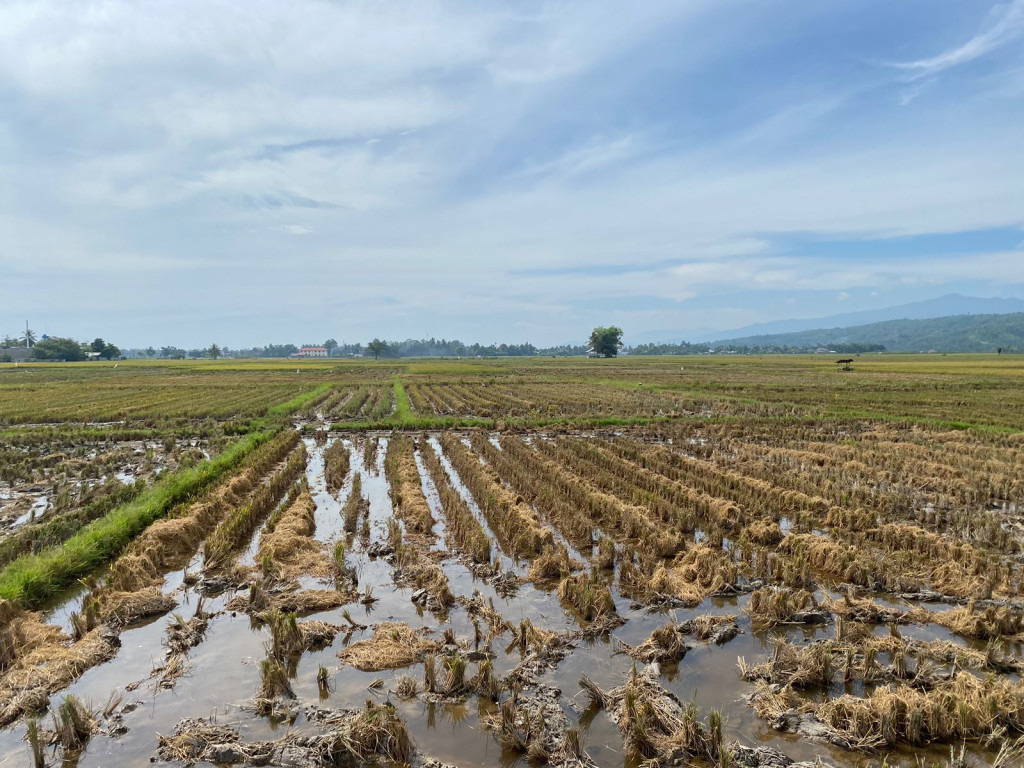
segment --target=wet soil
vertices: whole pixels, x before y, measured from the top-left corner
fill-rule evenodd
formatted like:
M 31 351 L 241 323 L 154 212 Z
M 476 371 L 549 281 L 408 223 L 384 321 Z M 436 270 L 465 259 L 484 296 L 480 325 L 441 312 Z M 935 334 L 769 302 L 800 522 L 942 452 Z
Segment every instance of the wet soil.
M 327 647 L 302 654 L 290 674 L 297 701 L 342 709 L 360 708 L 365 700 L 391 701 L 405 722 L 419 755 L 458 767 L 527 765 L 525 756 L 503 750 L 483 720 L 496 709 L 484 696 L 448 703 L 417 698 L 401 699 L 393 693 L 400 675 L 422 676 L 422 666 L 366 673 L 338 663 L 338 651 L 351 643 L 371 636 L 373 624 L 393 620 L 429 630 L 437 638 L 449 627 L 458 638 L 473 640 L 473 621 L 459 602 L 446 611 L 430 612 L 412 601 L 413 588 L 395 585 L 391 564 L 368 553 L 372 545 L 386 542 L 386 522 L 394 514 L 383 463 L 388 439 L 382 434 L 372 462 L 364 465 L 364 435 L 335 436 L 351 450 L 351 471 L 337 493 L 328 492 L 323 474 L 324 445 L 308 439 L 307 481 L 316 506 L 316 539 L 329 547 L 345 539 L 347 563 L 355 569 L 360 590 L 369 586 L 377 600 L 369 606 L 355 603 L 306 617 L 346 626 L 345 613 L 368 628 L 339 632 Z M 245 742 L 276 739 L 286 733 L 316 733 L 316 725 L 306 721 L 301 709 L 292 721 L 256 714 L 250 706 L 259 683 L 259 664 L 270 641 L 270 628 L 245 614 L 224 609 L 235 593 L 204 598 L 203 611 L 212 615 L 202 641 L 188 652 L 186 673 L 169 689 L 157 685 L 151 674 L 165 659 L 163 640 L 175 614 L 188 618 L 195 611 L 201 596 L 183 575 L 202 571 L 201 554 L 187 568 L 167 576 L 162 590 L 176 601 L 174 612 L 124 628 L 117 658 L 88 671 L 65 691 L 99 707 L 115 692 L 124 696 L 117 735 L 96 735 L 76 761 L 79 766 L 148 766 L 156 754 L 157 734 L 170 734 L 182 718 L 211 718 L 238 731 Z M 635 663 L 621 648 L 640 644 L 658 627 L 708 614 L 737 616 L 740 634 L 722 645 L 695 640 L 683 659 L 662 669 L 660 684 L 683 702 L 694 701 L 703 713 L 716 709 L 722 711 L 726 741 L 773 746 L 795 760 L 823 759 L 837 766 L 862 766 L 872 762 L 866 757 L 776 731 L 757 717 L 744 698 L 754 687 L 739 680 L 736 658 L 761 659 L 771 654 L 774 641 L 784 638 L 803 645 L 835 634 L 833 625 L 786 626 L 754 633 L 744 611 L 750 595 L 712 596 L 693 608 L 661 610 L 640 607 L 619 593 L 616 578 L 608 583 L 623 624 L 591 640 L 575 640 L 573 649 L 536 681 L 559 689 L 559 702 L 570 727 L 580 727 L 586 751 L 598 766 L 625 765 L 621 732 L 603 711 L 591 710 L 578 682 L 584 674 L 605 691 L 624 683 Z M 499 571 L 511 571 L 524 581 L 512 597 L 504 597 L 444 543 L 444 513 L 432 481 L 418 459 L 424 493 L 436 520 L 431 547 L 456 598 L 472 599 L 476 592 L 514 626 L 527 619 L 535 626 L 561 633 L 574 633 L 586 626 L 560 603 L 554 585 L 543 589 L 526 580 L 529 564 L 499 551 L 496 558 Z M 341 511 L 356 472 L 362 476 L 362 492 L 369 502 L 369 536 L 345 534 Z M 0 766 L 22 764 L 28 759 L 23 722 L 0 732 Z M 492 539 L 486 519 L 443 452 L 436 436 L 429 436 L 449 478 Z M 525 659 L 519 648 L 505 650 L 508 635 L 494 641 L 496 673 L 506 674 Z M 904 636 L 967 643 L 936 624 L 904 626 Z M 894 752 L 890 762 L 911 765 L 922 755 L 933 760 L 949 756 L 946 748 Z M 65 627 L 82 599 L 77 593 L 51 611 L 49 621 Z M 559 536 L 572 557 L 586 562 L 592 553 L 577 551 Z M 259 533 L 239 562 L 252 565 Z M 968 751 L 969 762 L 984 765 L 988 754 Z M 327 691 L 317 684 L 321 666 L 329 671 Z M 327 588 L 327 581 L 303 579 L 304 588 Z

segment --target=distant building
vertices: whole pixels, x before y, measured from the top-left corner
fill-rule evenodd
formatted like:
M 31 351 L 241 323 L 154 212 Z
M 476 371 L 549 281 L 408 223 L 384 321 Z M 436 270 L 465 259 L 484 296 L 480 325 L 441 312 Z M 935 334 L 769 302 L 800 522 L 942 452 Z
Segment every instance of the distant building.
M 24 347 L 0 347 L 0 360 L 14 362 L 24 362 L 30 359 L 32 349 Z
M 328 357 L 328 351 L 326 347 L 318 346 L 302 346 L 298 352 L 292 354 L 291 357 L 298 358 L 324 358 Z

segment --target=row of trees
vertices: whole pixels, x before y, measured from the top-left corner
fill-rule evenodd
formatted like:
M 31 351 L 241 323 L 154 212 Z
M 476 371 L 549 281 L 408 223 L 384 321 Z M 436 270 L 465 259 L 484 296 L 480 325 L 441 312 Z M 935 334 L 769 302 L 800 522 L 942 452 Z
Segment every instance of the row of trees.
M 376 338 L 367 344 L 357 343 L 340 344 L 332 338 L 319 345 L 326 348 L 330 357 L 372 356 L 376 358 L 422 357 L 443 356 L 451 357 L 500 356 L 532 356 L 540 354 L 584 354 L 586 347 L 560 347 L 547 350 L 539 349 L 531 344 L 465 344 L 457 340 L 432 339 L 407 339 L 403 341 L 387 341 Z M 233 357 L 278 358 L 286 357 L 300 352 L 300 347 L 292 344 L 271 344 L 261 347 L 233 349 L 215 344 L 206 349 L 185 349 L 166 345 L 158 350 L 152 347 L 140 351 L 148 358 L 158 357 L 166 359 Z
M 713 348 L 706 344 L 692 344 L 685 341 L 678 344 L 644 344 L 628 349 L 631 355 L 690 355 L 716 353 L 743 354 L 747 355 L 762 354 L 805 354 L 817 351 L 817 346 L 756 345 L 742 344 L 737 345 L 719 344 Z M 885 345 L 861 343 L 842 343 L 829 345 L 829 351 L 839 354 L 856 354 L 886 351 Z
M 4 348 L 25 347 L 30 347 L 37 341 L 37 337 L 34 331 L 27 328 L 23 334 L 16 337 L 11 337 L 8 333 L 0 343 L 0 347 Z
M 11 337 L 8 333 L 0 342 L 0 349 L 11 349 L 22 347 L 31 349 L 30 358 L 36 360 L 46 360 L 77 361 L 86 360 L 91 356 L 109 360 L 122 357 L 121 351 L 117 346 L 98 337 L 91 342 L 80 342 L 70 338 L 44 336 L 40 339 L 34 331 L 26 327 L 25 333 L 17 337 Z M 11 357 L 8 352 L 4 357 Z
M 350 354 L 367 354 L 376 357 L 424 357 L 443 356 L 447 357 L 504 356 L 518 357 L 523 356 L 534 356 L 543 351 L 529 343 L 517 344 L 500 344 L 482 345 L 478 343 L 466 344 L 458 340 L 434 339 L 408 339 L 401 341 L 386 341 L 376 338 L 364 346 L 360 345 L 344 345 L 351 348 Z
M 107 360 L 117 359 L 121 357 L 121 350 L 115 345 L 105 341 L 101 338 L 96 338 L 90 343 L 79 342 L 73 339 L 58 337 L 51 337 L 38 341 L 31 349 L 31 358 L 36 360 L 65 361 L 80 361 L 85 360 L 92 356 Z
M 434 356 L 459 357 L 474 357 L 565 356 L 586 354 L 593 357 L 615 357 L 624 349 L 634 355 L 684 355 L 707 354 L 711 352 L 745 354 L 786 354 L 814 352 L 815 348 L 775 345 L 719 345 L 713 350 L 706 344 L 644 344 L 625 349 L 622 344 L 623 330 L 616 326 L 601 326 L 593 329 L 587 346 L 566 345 L 543 349 L 530 344 L 465 344 L 457 340 L 435 339 L 410 339 L 390 342 L 377 338 L 366 344 L 340 344 L 331 338 L 321 344 L 331 357 L 371 356 L 375 358 L 429 357 Z M 38 341 L 30 329 L 20 338 L 4 337 L 2 347 L 31 346 L 31 359 L 77 361 L 93 356 L 109 360 L 121 357 L 121 349 L 99 337 L 86 344 L 69 338 L 45 337 Z M 273 344 L 245 349 L 234 349 L 213 344 L 206 348 L 183 349 L 174 346 L 152 347 L 133 353 L 148 358 L 171 359 L 237 357 L 283 358 L 298 353 L 300 348 L 292 344 Z M 830 345 L 831 352 L 853 354 L 886 351 L 883 344 L 842 343 Z

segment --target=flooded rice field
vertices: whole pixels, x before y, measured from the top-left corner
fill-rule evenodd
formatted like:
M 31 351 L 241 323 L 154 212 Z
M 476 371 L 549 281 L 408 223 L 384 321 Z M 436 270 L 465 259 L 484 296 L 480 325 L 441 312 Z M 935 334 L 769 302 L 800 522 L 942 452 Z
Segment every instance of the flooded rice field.
M 39 613 L 9 618 L 22 644 L 6 654 L 0 684 L 0 765 L 23 765 L 36 748 L 43 763 L 85 766 L 176 764 L 326 765 L 376 760 L 460 766 L 676 764 L 770 766 L 817 760 L 837 766 L 1018 763 L 1012 736 L 1024 729 L 1020 544 L 989 506 L 1016 493 L 1019 452 L 877 430 L 854 444 L 819 434 L 776 435 L 772 445 L 735 427 L 618 434 L 334 433 L 312 427 L 273 438 L 240 472 L 143 532 L 118 560 Z M 103 477 L 156 471 L 165 461 L 160 451 L 142 444 L 125 449 L 138 460 L 110 462 Z M 984 467 L 986 488 L 962 479 Z
M 134 440 L 110 442 L 60 444 L 51 442 L 6 447 L 0 451 L 0 541 L 26 525 L 49 519 L 121 490 L 119 486 L 131 486 L 140 481 L 144 485 L 163 472 L 196 463 L 210 457 L 203 440 L 170 440 Z

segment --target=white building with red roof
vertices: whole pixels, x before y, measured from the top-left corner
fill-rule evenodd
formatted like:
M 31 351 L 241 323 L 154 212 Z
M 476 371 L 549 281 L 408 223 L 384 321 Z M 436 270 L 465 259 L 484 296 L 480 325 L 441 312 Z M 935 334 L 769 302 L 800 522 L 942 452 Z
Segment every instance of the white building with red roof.
M 300 350 L 292 355 L 292 357 L 305 358 L 324 358 L 328 357 L 328 351 L 326 347 L 320 346 L 302 346 Z

